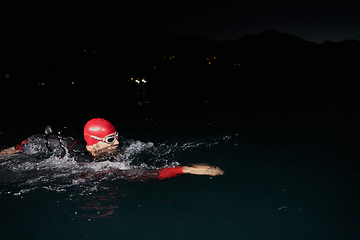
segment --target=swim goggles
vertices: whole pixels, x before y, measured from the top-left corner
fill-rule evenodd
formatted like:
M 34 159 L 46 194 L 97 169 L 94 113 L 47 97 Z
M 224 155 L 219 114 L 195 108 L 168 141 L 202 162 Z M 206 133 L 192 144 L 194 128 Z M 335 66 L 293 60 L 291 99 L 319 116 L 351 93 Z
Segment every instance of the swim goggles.
M 102 141 L 106 143 L 111 144 L 117 139 L 118 139 L 118 133 L 117 131 L 115 135 L 107 136 L 103 138 L 98 137 L 91 135 L 89 136 L 97 140 Z

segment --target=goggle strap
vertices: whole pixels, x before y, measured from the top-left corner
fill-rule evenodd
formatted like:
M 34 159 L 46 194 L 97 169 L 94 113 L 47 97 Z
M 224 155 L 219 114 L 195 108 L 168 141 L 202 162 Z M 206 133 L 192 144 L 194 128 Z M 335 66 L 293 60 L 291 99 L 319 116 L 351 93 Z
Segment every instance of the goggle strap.
M 104 139 L 96 136 L 91 135 L 89 136 L 97 140 L 102 141 Z

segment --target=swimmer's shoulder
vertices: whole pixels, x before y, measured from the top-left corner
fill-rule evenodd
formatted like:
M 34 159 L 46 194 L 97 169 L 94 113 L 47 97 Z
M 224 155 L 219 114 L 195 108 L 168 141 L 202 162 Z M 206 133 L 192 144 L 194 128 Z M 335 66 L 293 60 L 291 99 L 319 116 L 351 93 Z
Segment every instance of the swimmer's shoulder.
M 86 144 L 85 141 L 81 140 L 75 140 L 74 138 L 70 137 L 64 137 L 63 140 L 67 148 L 69 156 L 74 158 L 74 160 L 78 162 L 85 163 L 90 162 L 94 160 L 93 156 L 90 154 L 86 148 Z

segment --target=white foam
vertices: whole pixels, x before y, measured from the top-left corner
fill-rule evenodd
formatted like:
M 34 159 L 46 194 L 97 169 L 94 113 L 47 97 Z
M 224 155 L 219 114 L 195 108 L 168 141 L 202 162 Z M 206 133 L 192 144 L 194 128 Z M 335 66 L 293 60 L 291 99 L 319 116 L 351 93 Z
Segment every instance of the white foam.
M 155 145 L 151 142 L 145 143 L 146 142 L 136 141 L 130 141 L 131 145 L 124 150 L 124 151 L 120 156 L 123 158 L 127 160 L 133 160 L 136 155 L 141 152 L 147 149 L 153 148 L 154 146 Z
M 113 162 L 106 160 L 108 161 L 97 162 L 93 162 L 86 165 L 86 168 L 94 172 L 107 171 L 115 169 L 124 170 L 126 170 L 131 169 L 130 162 Z

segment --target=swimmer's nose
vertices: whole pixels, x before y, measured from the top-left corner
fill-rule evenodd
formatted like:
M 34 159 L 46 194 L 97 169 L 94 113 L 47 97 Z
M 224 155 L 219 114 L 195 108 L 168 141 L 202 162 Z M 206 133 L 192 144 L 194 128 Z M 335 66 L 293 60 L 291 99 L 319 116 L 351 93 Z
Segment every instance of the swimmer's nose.
M 114 145 L 118 145 L 119 143 L 119 142 L 116 138 L 113 144 Z

